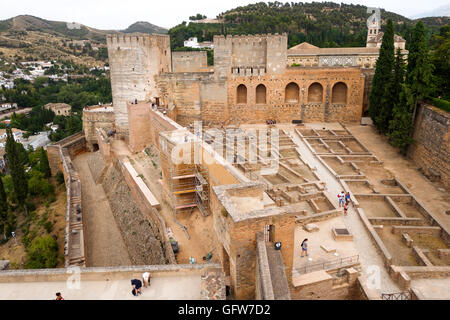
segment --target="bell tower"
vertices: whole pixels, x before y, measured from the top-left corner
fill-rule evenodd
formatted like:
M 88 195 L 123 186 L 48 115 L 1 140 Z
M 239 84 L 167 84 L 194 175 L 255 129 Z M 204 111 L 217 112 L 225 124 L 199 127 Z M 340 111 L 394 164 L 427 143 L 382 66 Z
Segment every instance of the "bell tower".
M 368 8 L 367 11 L 369 13 L 374 13 L 367 19 L 368 35 L 367 33 L 366 47 L 376 46 L 376 41 L 374 41 L 377 37 L 380 32 L 381 26 L 381 22 L 380 9 L 378 8 Z

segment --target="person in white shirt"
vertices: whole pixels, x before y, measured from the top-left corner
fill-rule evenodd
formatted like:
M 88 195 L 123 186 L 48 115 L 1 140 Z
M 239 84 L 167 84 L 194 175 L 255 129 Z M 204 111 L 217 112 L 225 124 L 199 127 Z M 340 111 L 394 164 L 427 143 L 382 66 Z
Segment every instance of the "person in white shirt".
M 147 287 L 147 283 L 149 287 L 150 283 L 150 273 L 148 272 L 144 272 L 146 273 L 143 273 L 142 277 L 143 279 L 144 287 Z

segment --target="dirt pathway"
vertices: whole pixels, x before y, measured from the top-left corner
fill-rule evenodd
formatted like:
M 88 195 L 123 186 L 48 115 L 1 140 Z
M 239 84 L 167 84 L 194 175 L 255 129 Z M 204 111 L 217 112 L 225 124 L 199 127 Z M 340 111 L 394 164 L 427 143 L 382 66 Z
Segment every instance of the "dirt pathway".
M 84 153 L 74 158 L 73 162 L 78 172 L 82 185 L 82 204 L 85 217 L 86 231 L 85 240 L 87 243 L 87 259 L 89 267 L 111 266 L 132 265 L 126 248 L 118 227 L 112 214 L 110 206 L 101 184 L 95 184 L 90 171 L 87 160 L 94 153 Z
M 446 227 L 450 229 L 450 216 L 446 215 L 445 211 L 450 209 L 450 193 L 440 184 L 431 182 L 422 174 L 417 170 L 418 166 L 411 160 L 401 156 L 397 150 L 387 142 L 387 139 L 377 134 L 376 129 L 372 126 L 349 125 L 348 128 L 356 138 L 360 140 L 366 147 L 384 163 L 384 168 L 389 170 L 403 183 L 410 189 L 411 193 L 415 195 Z

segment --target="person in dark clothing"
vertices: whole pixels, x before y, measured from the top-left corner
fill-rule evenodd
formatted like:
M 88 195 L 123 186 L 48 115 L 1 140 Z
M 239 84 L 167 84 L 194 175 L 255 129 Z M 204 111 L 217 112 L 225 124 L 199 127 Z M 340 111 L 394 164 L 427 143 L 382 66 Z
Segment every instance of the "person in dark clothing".
M 56 300 L 64 300 L 64 299 L 59 291 L 58 293 L 57 291 L 56 296 Z
M 131 280 L 132 290 L 132 294 L 135 296 L 139 295 L 137 294 L 142 294 L 141 290 L 142 286 L 142 282 L 138 279 L 133 279 Z
M 307 243 L 308 239 L 306 237 L 301 244 L 301 250 L 302 248 L 301 257 L 304 257 L 304 253 L 307 257 L 308 255 L 308 248 Z

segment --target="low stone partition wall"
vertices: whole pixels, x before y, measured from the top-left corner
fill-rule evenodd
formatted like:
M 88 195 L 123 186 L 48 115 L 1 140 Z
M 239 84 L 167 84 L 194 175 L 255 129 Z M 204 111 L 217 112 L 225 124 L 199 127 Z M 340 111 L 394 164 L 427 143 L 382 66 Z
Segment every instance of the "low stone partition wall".
M 419 218 L 413 218 L 393 217 L 376 217 L 372 218 L 368 218 L 368 219 L 372 225 L 401 225 L 418 226 L 422 226 L 423 224 L 423 220 Z
M 383 242 L 366 216 L 362 208 L 357 208 L 358 214 L 364 225 L 369 232 L 371 236 L 372 241 L 374 242 L 381 255 L 386 266 L 390 266 L 392 263 L 392 257 Z
M 410 279 L 416 279 L 439 278 L 450 278 L 450 266 L 396 266 L 392 265 L 389 270 L 391 277 L 396 278 L 401 271 L 408 275 Z
M 394 234 L 398 234 L 407 233 L 411 235 L 412 234 L 419 234 L 430 235 L 439 237 L 441 232 L 441 228 L 440 227 L 420 226 L 393 226 L 392 229 L 392 233 Z
M 429 250 L 422 249 L 416 246 L 413 246 L 413 253 L 416 259 L 419 263 L 420 265 L 427 266 L 433 266 L 433 265 L 430 260 L 429 260 L 425 254 L 425 253 L 429 251 Z

